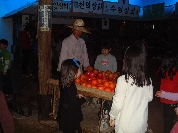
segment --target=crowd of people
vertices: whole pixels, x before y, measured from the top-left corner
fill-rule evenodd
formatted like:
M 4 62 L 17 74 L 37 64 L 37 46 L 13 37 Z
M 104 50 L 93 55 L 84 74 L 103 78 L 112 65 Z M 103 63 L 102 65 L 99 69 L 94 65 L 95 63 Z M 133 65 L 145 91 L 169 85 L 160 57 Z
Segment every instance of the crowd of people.
M 120 76 L 118 77 L 113 98 L 110 102 L 112 103 L 109 109 L 108 117 L 109 116 L 108 122 L 110 126 L 115 128 L 115 133 L 146 133 L 148 126 L 148 103 L 153 100 L 153 82 L 149 74 L 147 62 L 147 48 L 144 43 L 144 40 L 133 44 L 126 49 L 123 60 L 123 65 Z M 90 66 L 85 40 L 80 37 L 83 33 L 91 34 L 85 27 L 85 22 L 81 19 L 76 19 L 72 25 L 68 27 L 72 29 L 72 34 L 60 42 L 59 61 L 57 70 L 59 73 L 59 80 L 60 96 L 57 117 L 57 121 L 59 124 L 59 130 L 61 130 L 65 133 L 82 133 L 82 130 L 80 124 L 83 119 L 83 115 L 81 107 L 86 101 L 86 96 L 77 93 L 77 88 L 74 82 L 74 79 L 80 76 L 86 69 L 89 64 Z M 176 133 L 178 130 L 178 121 L 174 126 L 174 119 L 177 113 L 178 116 L 178 72 L 176 56 L 168 50 L 163 57 L 157 74 L 161 77 L 160 91 L 157 91 L 155 95 L 160 98 L 160 101 L 163 105 L 164 127 L 164 133 Z M 8 45 L 8 41 L 4 39 L 0 39 L 0 49 L 2 50 L 0 54 L 0 72 L 3 83 L 2 92 L 0 91 L 0 112 L 0 122 L 5 133 L 14 133 L 15 131 L 14 125 L 11 113 L 9 112 L 4 95 L 13 95 L 13 88 L 11 82 L 10 72 L 11 66 L 11 57 L 9 51 L 6 49 Z M 106 71 L 117 72 L 117 61 L 115 56 L 110 54 L 111 49 L 111 44 L 105 42 L 101 44 L 101 54 L 96 57 L 94 68 L 100 71 Z M 22 70 L 24 76 L 29 74 L 27 67 L 29 56 L 29 50 L 31 46 L 31 42 L 27 28 L 20 34 L 22 47 L 23 57 Z
M 148 104 L 153 98 L 153 89 L 152 80 L 149 74 L 147 63 L 147 47 L 145 44 L 145 38 L 136 43 L 126 49 L 124 56 L 123 62 L 123 66 L 120 77 L 117 79 L 117 83 L 114 96 L 113 96 L 111 108 L 109 114 L 110 118 L 109 122 L 111 127 L 115 127 L 115 133 L 121 133 L 125 132 L 128 133 L 132 133 L 147 132 L 148 123 L 147 125 L 148 117 Z M 73 113 L 80 109 L 81 111 L 81 105 L 77 99 L 80 94 L 75 93 L 70 95 L 71 97 L 75 97 L 75 100 L 69 101 L 69 95 L 62 93 L 70 91 L 72 85 L 76 91 L 76 87 L 73 83 L 72 79 L 76 78 L 81 70 L 79 68 L 83 66 L 84 70 L 89 64 L 88 57 L 86 49 L 85 41 L 79 37 L 83 31 L 89 33 L 84 27 L 84 21 L 78 18 L 70 28 L 72 28 L 73 33 L 67 38 L 62 42 L 62 46 L 61 51 L 59 58 L 58 71 L 60 71 L 60 78 L 59 82 L 61 82 L 60 87 L 60 92 L 62 92 L 60 100 L 59 113 L 59 118 L 72 116 L 64 122 L 61 118 L 59 121 L 59 125 L 63 125 L 65 122 L 65 127 L 60 127 L 61 130 L 67 133 L 69 128 L 72 123 L 78 123 L 71 128 L 74 132 L 80 129 L 79 126 L 81 121 L 83 117 L 79 117 Z M 160 66 L 161 83 L 160 87 L 161 91 L 156 93 L 160 93 L 163 91 L 174 93 L 178 93 L 177 78 L 177 68 L 176 64 L 175 55 L 171 57 L 166 54 L 165 55 Z M 117 71 L 117 62 L 115 57 L 109 53 L 111 49 L 109 44 L 101 44 L 101 55 L 98 55 L 95 62 L 94 67 L 100 71 L 104 71 L 109 70 L 113 72 Z M 173 100 L 167 100 L 166 98 L 162 97 L 160 101 L 163 103 L 164 113 L 164 133 L 174 132 L 177 123 L 173 129 L 173 121 L 176 114 L 178 103 L 175 98 Z M 62 116 L 60 108 L 68 109 L 63 114 Z M 73 65 L 79 69 L 74 71 Z M 61 69 L 65 63 L 65 69 Z M 71 109 L 73 110 L 72 113 L 68 114 Z M 81 63 L 76 63 L 76 59 Z M 157 94 L 155 95 L 161 97 L 161 95 Z M 69 60 L 71 63 L 66 64 Z M 72 68 L 69 71 L 69 66 Z M 72 103 L 75 101 L 78 103 Z M 66 124 L 69 125 L 66 128 Z M 72 104 L 71 106 L 68 104 Z
M 10 52 L 6 49 L 8 45 L 8 41 L 5 39 L 1 39 L 0 42 L 0 51 L 1 49 L 0 56 L 0 75 L 2 82 L 2 88 L 0 88 L 0 122 L 2 129 L 4 133 L 15 133 L 15 130 L 13 118 L 11 113 L 8 108 L 6 101 L 5 96 L 13 95 L 13 88 L 11 80 L 11 57 Z M 0 131 L 1 133 L 1 129 L 0 127 Z

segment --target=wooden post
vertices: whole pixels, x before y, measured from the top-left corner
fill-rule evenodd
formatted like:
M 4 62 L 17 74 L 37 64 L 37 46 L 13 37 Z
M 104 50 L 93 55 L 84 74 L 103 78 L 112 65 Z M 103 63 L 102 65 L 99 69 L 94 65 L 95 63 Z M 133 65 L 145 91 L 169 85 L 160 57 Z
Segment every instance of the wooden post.
M 38 16 L 39 20 L 38 27 L 38 70 L 39 88 L 39 93 L 43 95 L 47 95 L 48 94 L 48 90 L 47 81 L 51 76 L 51 54 L 52 56 L 51 49 L 51 20 L 49 20 L 49 17 L 51 17 L 50 11 L 46 11 L 51 9 L 46 9 L 51 7 L 52 9 L 52 0 L 39 0 L 39 6 L 38 11 L 39 15 Z M 46 22 L 47 21 L 49 22 Z
M 41 115 L 41 119 L 48 119 L 50 111 L 51 106 L 50 103 L 50 99 L 51 95 L 47 92 L 49 92 L 48 88 L 47 81 L 51 76 L 51 57 L 52 53 L 51 48 L 51 34 L 52 26 L 51 22 L 52 16 L 52 0 L 39 0 L 38 3 L 38 71 L 39 89 L 39 93 L 41 101 L 39 101 L 40 106 L 39 110 L 42 110 Z

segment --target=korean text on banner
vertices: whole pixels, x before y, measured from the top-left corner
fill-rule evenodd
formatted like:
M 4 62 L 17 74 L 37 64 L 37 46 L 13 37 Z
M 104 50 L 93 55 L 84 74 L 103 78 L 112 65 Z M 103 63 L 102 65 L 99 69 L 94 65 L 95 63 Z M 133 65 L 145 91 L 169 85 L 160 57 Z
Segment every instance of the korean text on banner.
M 51 19 L 52 15 L 51 17 L 52 10 L 52 6 L 50 5 L 41 5 L 43 6 L 39 6 L 39 27 L 41 31 L 49 31 L 51 28 L 52 23 L 51 25 Z
M 102 14 L 102 0 L 91 0 L 93 1 L 89 0 L 73 0 L 72 12 L 75 13 L 82 13 L 97 14 Z
M 56 12 L 70 12 L 70 2 L 63 1 L 59 1 L 55 0 L 53 2 L 53 11 Z

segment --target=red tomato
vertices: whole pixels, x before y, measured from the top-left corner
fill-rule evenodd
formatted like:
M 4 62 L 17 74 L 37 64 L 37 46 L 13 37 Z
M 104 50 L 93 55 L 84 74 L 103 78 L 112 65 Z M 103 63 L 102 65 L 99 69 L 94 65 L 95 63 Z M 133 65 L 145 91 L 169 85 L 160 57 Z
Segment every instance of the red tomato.
M 116 71 L 113 75 L 115 79 L 119 76 L 117 72 Z
M 113 73 L 109 70 L 108 69 L 105 73 L 107 77 L 110 73 Z
M 81 85 L 82 86 L 84 87 L 88 84 L 86 82 L 82 82 Z
M 96 89 L 97 89 L 97 86 L 96 85 L 92 85 L 91 88 Z
M 105 87 L 105 89 L 104 90 L 108 92 L 111 92 L 113 90 L 109 87 Z
M 98 86 L 97 88 L 100 90 L 104 90 L 106 88 L 103 86 Z
M 96 75 L 98 75 L 99 71 L 98 69 L 93 69 L 93 73 Z
M 112 73 L 110 73 L 106 76 L 110 79 L 113 79 L 114 78 L 114 74 Z
M 80 76 L 81 80 L 85 80 L 86 79 L 86 75 L 85 74 L 81 74 Z
M 97 81 L 99 84 L 102 83 L 102 79 L 98 78 Z
M 91 66 L 87 66 L 86 70 L 89 72 L 92 72 L 93 71 L 93 67 Z
M 92 81 L 92 78 L 88 77 L 90 78 L 87 78 L 87 82 L 88 80 L 89 82 Z
M 103 77 L 106 77 L 106 72 L 102 72 L 104 71 L 100 72 L 103 74 Z
M 84 74 L 88 77 L 90 77 L 90 73 L 92 73 L 88 71 Z
M 91 82 L 92 85 L 96 85 L 97 84 L 97 80 L 96 79 L 92 79 Z
M 80 83 L 81 79 L 80 81 L 80 78 L 76 78 L 75 81 L 75 83 Z
M 109 83 L 109 87 L 112 89 L 115 89 L 115 83 Z
M 115 90 L 116 89 L 111 89 L 111 92 L 114 92 Z
M 86 87 L 91 88 L 91 84 L 88 83 L 87 82 Z
M 103 73 L 101 72 L 99 72 L 97 76 L 98 78 L 102 78 L 103 77 Z
M 90 75 L 88 75 L 92 78 L 95 77 L 95 73 L 91 72 L 90 71 Z
M 109 83 L 110 82 L 106 81 L 103 83 L 104 87 L 109 87 Z

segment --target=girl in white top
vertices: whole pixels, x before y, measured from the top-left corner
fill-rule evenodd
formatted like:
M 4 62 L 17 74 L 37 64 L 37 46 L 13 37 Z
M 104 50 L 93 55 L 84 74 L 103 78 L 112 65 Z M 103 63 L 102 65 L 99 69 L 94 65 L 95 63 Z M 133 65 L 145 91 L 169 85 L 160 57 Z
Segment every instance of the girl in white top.
M 132 45 L 134 46 L 129 47 L 126 51 L 123 62 L 123 68 L 121 74 L 121 75 L 117 80 L 117 84 L 115 90 L 115 94 L 113 97 L 113 101 L 110 113 L 110 120 L 109 122 L 111 127 L 115 126 L 115 132 L 118 133 L 144 133 L 147 131 L 148 107 L 148 102 L 152 101 L 153 97 L 153 88 L 151 80 L 148 74 L 146 59 L 146 55 L 144 51 L 138 46 Z

